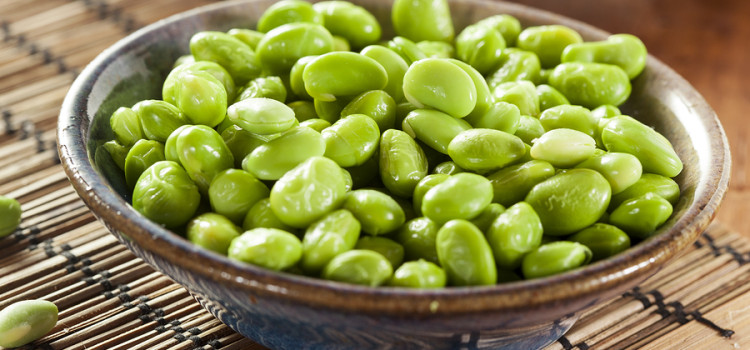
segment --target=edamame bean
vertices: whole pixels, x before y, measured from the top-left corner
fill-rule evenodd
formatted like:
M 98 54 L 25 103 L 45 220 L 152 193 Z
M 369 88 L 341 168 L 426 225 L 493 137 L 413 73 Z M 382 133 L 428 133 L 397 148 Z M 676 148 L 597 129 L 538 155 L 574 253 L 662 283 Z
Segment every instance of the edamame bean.
M 142 127 L 143 134 L 146 138 L 164 143 L 171 133 L 182 125 L 188 124 L 188 120 L 178 108 L 169 103 L 158 100 L 145 100 L 137 103 L 133 106 L 133 110 L 137 115 Z
M 650 192 L 638 197 L 626 200 L 610 213 L 609 222 L 626 232 L 633 237 L 644 239 L 649 237 L 663 224 L 668 220 L 673 211 L 672 205 L 665 199 L 656 194 Z
M 535 26 L 526 28 L 519 34 L 518 39 L 517 46 L 521 49 L 533 52 L 538 56 L 542 66 L 546 68 L 554 67 L 560 63 L 563 50 L 569 45 L 583 42 L 582 36 L 573 29 L 562 25 L 545 25 L 543 26 Z
M 320 119 L 324 119 L 330 123 L 334 123 L 340 119 L 340 115 L 343 110 L 351 101 L 351 97 L 341 97 L 334 101 L 325 101 L 318 99 L 314 99 L 314 105 L 316 112 Z
M 245 171 L 237 169 L 227 169 L 217 174 L 210 184 L 208 191 L 208 195 L 211 207 L 213 211 L 224 216 L 236 224 L 241 224 L 250 209 L 261 199 L 266 198 L 270 195 L 270 191 L 267 186 L 252 175 Z
M 144 137 L 139 117 L 137 113 L 131 109 L 126 107 L 119 107 L 112 115 L 110 119 L 110 126 L 118 143 L 126 147 L 130 147 L 136 142 Z
M 237 84 L 243 85 L 250 80 L 259 76 L 261 72 L 261 66 L 255 52 L 248 46 L 238 39 L 226 33 L 214 31 L 201 31 L 192 36 L 190 40 L 190 51 L 197 61 L 212 61 L 217 63 L 226 69 Z
M 262 39 L 264 37 L 264 33 L 254 30 L 243 28 L 232 28 L 226 33 L 236 38 L 244 43 L 249 46 L 252 50 L 256 49 L 258 44 Z
M 229 247 L 233 239 L 240 235 L 239 230 L 232 221 L 221 215 L 214 213 L 204 213 L 194 218 L 188 223 L 186 231 L 186 236 L 189 241 L 199 246 L 223 255 L 227 255 Z
M 428 58 L 453 58 L 455 55 L 455 51 L 454 47 L 450 43 L 442 41 L 425 41 L 427 40 L 417 42 L 416 45 Z
M 462 61 L 454 59 L 449 59 L 448 61 L 456 65 L 469 75 L 469 76 L 473 82 L 477 92 L 476 104 L 474 108 L 466 117 L 474 117 L 481 116 L 489 112 L 489 110 L 495 102 L 495 99 L 492 94 L 483 75 L 470 65 Z
M 403 261 L 404 255 L 404 249 L 402 245 L 391 239 L 379 236 L 362 236 L 357 242 L 354 249 L 371 250 L 380 253 L 390 262 L 391 266 L 396 267 L 400 266 Z
M 284 74 L 289 73 L 296 61 L 301 58 L 307 56 L 324 54 L 333 51 L 333 38 L 330 32 L 320 24 L 300 22 L 281 25 L 269 31 L 258 44 L 256 51 L 258 59 L 264 68 L 278 74 Z
M 441 174 L 452 175 L 466 171 L 452 161 L 445 161 L 435 166 L 433 170 L 433 174 Z
M 404 100 L 403 87 L 403 78 L 410 64 L 398 54 L 392 50 L 379 45 L 372 45 L 364 48 L 361 52 L 362 55 L 373 59 L 379 63 L 385 70 L 387 74 L 387 85 L 382 89 L 397 102 Z
M 379 155 L 379 170 L 382 182 L 389 191 L 398 196 L 409 198 L 413 193 L 414 189 L 419 181 L 427 175 L 428 167 L 427 159 L 421 147 L 406 133 L 402 131 L 394 129 L 388 129 L 383 132 L 381 136 Z
M 392 7 L 391 18 L 395 32 L 399 35 L 416 42 L 426 40 L 452 42 L 454 37 L 454 30 L 449 6 L 447 0 L 396 0 Z M 420 16 L 414 16 L 417 12 Z
M 625 116 L 617 116 L 611 118 L 602 131 L 602 141 L 608 151 L 613 152 L 620 152 L 633 154 L 642 164 L 644 172 L 659 174 L 668 177 L 675 177 L 682 171 L 683 165 L 679 157 L 668 140 L 656 131 L 635 119 Z
M 299 100 L 288 103 L 287 106 L 293 110 L 295 117 L 300 123 L 311 119 L 317 119 L 318 117 L 315 111 L 314 103 L 310 101 Z
M 382 90 L 370 90 L 359 95 L 346 105 L 341 112 L 341 117 L 343 118 L 349 115 L 356 114 L 363 114 L 371 118 L 376 122 L 379 130 L 382 131 L 395 127 L 395 122 L 396 104 L 394 100 L 389 94 Z
M 562 53 L 561 58 L 562 62 L 596 62 L 617 65 L 625 71 L 630 79 L 634 78 L 642 72 L 646 65 L 647 51 L 645 46 L 642 41 L 633 35 L 627 34 L 615 34 L 610 36 L 605 40 L 601 41 L 570 44 Z
M 136 183 L 133 191 L 132 204 L 134 209 L 151 220 L 166 227 L 171 229 L 179 227 L 188 222 L 194 215 L 200 203 L 200 194 L 198 188 L 185 171 L 178 163 L 170 161 L 160 161 L 155 163 L 143 172 Z
M 553 176 L 535 185 L 524 199 L 534 210 L 540 218 L 543 226 L 545 235 L 562 236 L 576 232 L 596 222 L 603 214 L 607 208 L 611 197 L 611 189 L 606 179 L 596 171 L 588 169 L 572 169 Z
M 326 120 L 318 118 L 313 118 L 315 119 L 309 119 L 305 121 L 300 123 L 300 127 L 308 127 L 320 133 L 321 132 L 327 128 L 331 126 L 331 123 Z
M 479 230 L 485 233 L 489 230 L 492 224 L 497 218 L 501 214 L 507 209 L 500 204 L 496 203 L 490 203 L 478 216 L 471 220 L 471 223 L 475 225 Z
M 556 89 L 546 84 L 541 84 L 536 87 L 540 102 L 540 109 L 542 112 L 553 107 L 563 105 L 569 105 L 570 103 L 565 96 Z M 597 120 L 600 119 L 596 116 L 593 117 Z
M 388 285 L 396 287 L 421 288 L 441 288 L 446 286 L 447 278 L 445 271 L 434 263 L 424 260 L 410 261 L 403 264 L 394 271 L 393 277 Z
M 387 71 L 375 60 L 366 56 L 350 52 L 331 52 L 317 57 L 307 64 L 303 71 L 303 79 L 305 88 L 309 95 L 322 101 L 335 101 L 337 97 L 357 95 L 370 90 L 380 90 L 386 87 L 388 79 Z
M 272 187 L 270 196 L 271 206 L 274 212 L 282 222 L 293 227 L 303 228 L 339 206 L 345 197 L 345 185 L 341 169 L 334 161 L 324 157 L 315 156 L 308 159 L 284 174 Z
M 286 131 L 277 138 L 259 146 L 246 156 L 242 163 L 242 168 L 262 180 L 277 180 L 290 170 L 311 157 L 322 156 L 325 152 L 325 142 L 319 132 L 307 127 L 299 126 Z
M 133 188 L 143 172 L 155 163 L 165 160 L 164 149 L 164 145 L 157 141 L 141 139 L 137 143 L 131 147 L 126 156 L 124 166 L 125 176 L 126 182 L 130 188 Z
M 592 257 L 592 253 L 589 248 L 582 244 L 576 242 L 564 241 L 558 241 L 545 244 L 530 252 L 524 256 L 522 263 L 522 271 L 525 278 L 530 279 L 546 277 L 575 269 L 588 263 Z
M 221 172 L 234 166 L 234 159 L 231 152 L 224 142 L 220 135 L 213 129 L 204 125 L 192 125 L 181 131 L 177 136 L 175 145 L 179 162 L 191 178 L 196 184 L 203 194 L 207 193 L 210 184 L 216 175 Z
M 520 138 L 524 143 L 528 144 L 532 144 L 545 133 L 545 131 L 539 119 L 526 115 L 521 115 L 519 119 L 518 126 L 514 134 L 516 136 Z
M 620 67 L 608 64 L 581 62 L 566 62 L 556 66 L 549 76 L 548 84 L 560 91 L 572 104 L 579 105 L 589 108 L 594 108 L 606 104 L 617 106 L 621 105 L 629 96 L 631 91 L 631 85 L 628 76 Z
M 672 205 L 676 205 L 680 195 L 680 189 L 678 184 L 672 179 L 661 175 L 648 173 L 643 173 L 639 179 L 633 184 L 617 194 L 613 194 L 610 206 L 610 211 L 629 199 L 639 197 L 647 193 L 652 192 L 669 201 Z
M 361 188 L 369 186 L 378 178 L 379 172 L 379 156 L 376 150 L 374 155 L 367 160 L 364 164 L 358 166 L 346 168 L 352 178 L 353 183 L 352 188 Z
M 487 176 L 493 188 L 493 202 L 508 206 L 523 200 L 530 190 L 537 184 L 555 175 L 555 169 L 549 162 L 538 160 L 533 160 L 520 164 L 512 165 L 499 170 Z
M 380 39 L 381 33 L 381 28 L 376 18 L 364 8 L 346 1 L 322 1 L 312 5 L 316 12 L 320 13 L 323 17 L 323 23 L 328 30 L 334 35 L 340 36 L 346 39 L 353 48 L 359 49 L 369 45 L 374 44 Z
M 539 97 L 536 91 L 534 84 L 528 81 L 522 80 L 503 83 L 500 84 L 495 87 L 492 92 L 496 99 L 496 101 L 507 102 L 516 105 L 519 109 L 521 115 L 538 116 L 540 112 L 540 106 Z
M 564 128 L 550 130 L 545 133 L 533 143 L 530 150 L 530 154 L 533 159 L 546 161 L 558 168 L 569 168 L 593 156 L 596 150 L 596 142 L 592 137 L 582 132 L 576 130 Z
M 190 124 L 199 124 L 214 127 L 225 118 L 228 98 L 226 90 L 220 81 L 207 72 L 175 69 L 167 76 L 162 91 L 164 101 L 170 103 L 178 108 L 183 113 Z
M 57 323 L 58 319 L 58 308 L 54 303 L 43 300 L 24 300 L 6 306 L 0 313 L 0 347 L 7 348 L 13 348 L 22 346 L 32 342 L 42 337 L 51 331 Z
M 306 230 L 302 241 L 303 247 L 303 252 L 300 264 L 301 268 L 308 273 L 317 274 L 336 256 L 354 248 L 360 235 L 360 224 L 351 212 L 343 209 L 339 209 L 326 215 L 319 220 L 311 224 Z
M 234 159 L 235 168 L 241 168 L 242 162 L 246 156 L 259 146 L 268 142 L 274 138 L 260 135 L 249 132 L 236 125 L 234 125 L 224 130 L 221 134 L 222 138 L 232 154 Z M 165 152 L 168 160 L 174 160 L 169 158 L 169 148 L 170 140 L 174 139 L 176 143 L 176 135 L 174 138 L 170 136 L 165 147 Z
M 479 115 L 471 114 L 463 119 L 476 128 L 482 128 L 499 130 L 510 134 L 514 134 L 518 128 L 521 115 L 519 109 L 515 105 L 505 102 L 496 102 L 491 104 L 487 111 L 483 114 Z
M 258 21 L 257 30 L 262 33 L 266 33 L 275 28 L 285 24 L 299 22 L 305 22 L 322 25 L 323 23 L 323 16 L 314 10 L 312 6 L 309 2 L 298 0 L 282 0 L 272 5 L 264 11 Z
M 597 171 L 605 177 L 610 184 L 613 195 L 621 192 L 632 185 L 641 178 L 642 172 L 642 166 L 636 157 L 627 153 L 610 152 L 601 155 L 592 157 L 578 164 L 575 168 L 589 168 Z
M 487 234 L 487 239 L 493 252 L 496 264 L 501 268 L 511 270 L 520 266 L 524 256 L 541 245 L 543 230 L 542 224 L 539 217 L 531 206 L 525 202 L 518 202 L 510 207 L 499 215 L 496 220 L 492 223 Z
M 440 227 L 438 224 L 426 217 L 417 217 L 406 222 L 399 230 L 395 236 L 395 240 L 401 244 L 404 248 L 404 252 L 406 260 L 416 260 L 423 259 L 438 264 L 439 262 L 436 249 L 436 239 L 437 233 Z
M 233 260 L 239 261 L 255 265 L 274 270 L 283 270 L 294 266 L 300 259 L 302 255 L 302 244 L 298 238 L 289 232 L 273 228 L 256 228 L 245 232 L 231 241 L 228 251 L 228 257 Z
M 124 171 L 125 167 L 125 162 L 128 151 L 129 153 L 129 148 L 124 146 L 120 144 L 115 140 L 111 140 L 102 144 L 102 148 L 106 150 L 118 168 Z
M 448 146 L 453 139 L 462 132 L 471 129 L 471 125 L 467 122 L 439 111 L 426 109 L 418 109 L 409 113 L 402 123 L 402 130 L 411 136 L 423 142 L 430 147 L 444 154 L 448 154 Z
M 505 41 L 501 33 L 490 26 L 478 24 L 466 26 L 456 38 L 455 44 L 457 57 L 461 60 L 469 64 L 482 74 L 486 74 L 496 67 L 506 45 Z
M 4 196 L 0 196 L 0 238 L 7 236 L 14 232 L 20 224 L 21 220 L 22 211 L 20 203 L 15 199 Z
M 360 189 L 346 193 L 342 206 L 342 208 L 351 212 L 360 223 L 364 232 L 373 235 L 379 235 L 389 233 L 399 228 L 405 221 L 405 214 L 403 210 L 395 200 L 386 194 L 374 190 Z
M 491 285 L 497 283 L 497 270 L 491 249 L 482 232 L 468 221 L 457 219 L 445 223 L 437 233 L 436 242 L 436 248 L 440 264 L 445 271 L 450 285 L 456 286 Z
M 615 116 L 622 115 L 621 111 L 616 107 L 612 105 L 605 104 L 598 107 L 592 110 L 591 112 L 595 119 L 599 120 L 602 119 L 610 118 Z
M 266 135 L 280 133 L 288 130 L 298 123 L 294 115 L 294 111 L 289 107 L 283 103 L 273 99 L 267 98 L 249 98 L 240 101 L 230 106 L 227 110 L 227 117 L 235 124 L 252 133 Z
M 348 167 L 361 165 L 371 158 L 377 149 L 380 136 L 380 132 L 377 123 L 371 118 L 363 114 L 352 114 L 339 120 L 332 125 L 321 132 L 322 138 L 325 144 L 325 156 L 335 161 L 342 167 Z
M 540 79 L 541 66 L 538 56 L 532 52 L 512 48 L 504 49 L 502 54 L 493 67 L 495 70 L 489 73 L 487 80 L 489 85 L 493 88 L 503 83 L 508 82 L 526 80 L 536 84 Z
M 275 228 L 289 232 L 294 232 L 294 228 L 281 222 L 271 208 L 270 199 L 267 197 L 256 202 L 247 213 L 242 224 L 242 228 L 247 231 L 256 228 Z
M 462 118 L 469 114 L 475 108 L 477 99 L 477 90 L 471 77 L 462 69 L 448 60 L 428 58 L 413 63 L 406 72 L 404 78 L 403 88 L 406 99 L 419 108 L 429 107 L 439 110 L 457 118 Z M 435 72 L 442 72 L 436 75 Z
M 228 71 L 216 62 L 210 61 L 197 61 L 184 64 L 177 68 L 179 75 L 179 71 L 200 71 L 208 73 L 216 78 L 220 82 L 221 82 L 225 89 L 227 94 L 227 103 L 231 103 L 234 100 L 237 93 L 237 87 L 232 77 Z
M 489 181 L 482 176 L 471 173 L 459 173 L 448 178 L 427 191 L 424 196 L 421 207 L 421 211 L 423 215 L 438 223 L 444 223 L 454 219 L 464 219 L 469 220 L 474 218 L 480 214 L 491 202 L 492 198 L 492 187 Z
M 303 77 L 303 73 L 305 68 L 308 64 L 319 56 L 317 55 L 312 55 L 303 57 L 297 60 L 292 67 L 289 74 L 289 83 L 291 91 L 295 96 L 302 100 L 308 100 L 312 101 L 313 97 L 309 94 L 305 88 Z
M 287 97 L 287 91 L 281 78 L 277 76 L 269 76 L 267 77 L 261 77 L 251 80 L 243 89 L 237 98 L 235 102 L 238 102 L 246 99 L 255 98 L 269 98 L 284 103 Z
M 422 215 L 421 207 L 424 196 L 429 190 L 448 179 L 453 174 L 430 174 L 421 179 L 417 184 L 414 190 L 412 197 L 413 208 L 416 213 Z
M 591 226 L 584 229 L 569 237 L 569 240 L 580 243 L 588 247 L 593 252 L 593 261 L 601 260 L 617 254 L 625 250 L 630 247 L 630 239 L 628 235 L 620 229 L 615 226 L 603 223 L 596 223 Z
M 354 249 L 340 254 L 334 257 L 325 267 L 321 275 L 325 279 L 355 284 L 365 285 L 373 287 L 381 285 L 387 282 L 391 277 L 393 272 L 393 268 L 387 259 L 381 254 L 374 251 Z
M 521 31 L 521 25 L 518 19 L 510 15 L 504 14 L 499 15 L 494 15 L 481 20 L 476 23 L 483 25 L 488 25 L 499 31 L 502 35 L 508 47 L 515 46 L 518 36 Z
M 546 131 L 563 128 L 576 130 L 584 133 L 594 138 L 596 134 L 597 126 L 597 121 L 592 115 L 588 109 L 584 107 L 571 105 L 559 105 L 545 110 L 540 116 L 540 121 Z
M 523 141 L 516 136 L 502 131 L 491 129 L 471 129 L 462 132 L 455 136 L 448 146 L 448 154 L 461 168 L 482 173 L 501 168 L 515 161 L 523 156 L 526 151 Z

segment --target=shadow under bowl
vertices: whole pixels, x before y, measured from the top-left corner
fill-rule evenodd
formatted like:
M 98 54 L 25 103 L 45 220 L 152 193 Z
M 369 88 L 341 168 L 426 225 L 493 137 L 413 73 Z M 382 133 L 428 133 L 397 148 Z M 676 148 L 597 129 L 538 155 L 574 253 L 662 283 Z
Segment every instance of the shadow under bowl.
M 561 336 L 572 326 L 581 310 L 625 292 L 659 270 L 675 254 L 694 242 L 708 225 L 728 187 L 730 158 L 727 139 L 717 118 L 705 101 L 684 79 L 655 58 L 649 56 L 645 71 L 633 81 L 632 97 L 620 109 L 663 133 L 673 144 L 685 167 L 677 179 L 682 195 L 669 221 L 651 238 L 618 255 L 571 272 L 540 279 L 488 286 L 419 290 L 363 287 L 275 272 L 236 262 L 198 247 L 140 215 L 129 204 L 130 197 L 123 176 L 101 145 L 112 138 L 108 117 L 117 107 L 130 106 L 143 99 L 160 99 L 161 85 L 177 56 L 189 53 L 188 42 L 193 33 L 203 30 L 226 30 L 236 27 L 254 28 L 261 13 L 275 1 L 258 0 L 218 3 L 176 15 L 134 32 L 99 55 L 76 79 L 64 101 L 59 117 L 58 136 L 59 152 L 63 167 L 79 195 L 111 232 L 141 258 L 188 289 L 205 308 L 236 331 L 268 347 L 281 349 L 320 348 L 506 348 L 527 349 L 543 347 Z M 603 40 L 609 34 L 582 23 L 551 13 L 510 3 L 465 0 L 450 2 L 455 28 L 460 29 L 489 15 L 505 13 L 517 17 L 524 27 L 543 24 L 564 24 L 580 32 L 585 40 Z M 369 9 L 381 22 L 385 38 L 389 37 L 391 1 L 353 1 Z

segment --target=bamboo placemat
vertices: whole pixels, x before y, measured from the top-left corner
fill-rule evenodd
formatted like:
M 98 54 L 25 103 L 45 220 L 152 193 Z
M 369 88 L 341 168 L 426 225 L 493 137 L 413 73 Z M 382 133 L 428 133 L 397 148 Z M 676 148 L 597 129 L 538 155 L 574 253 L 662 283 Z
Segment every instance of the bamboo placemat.
M 55 132 L 58 111 L 64 95 L 78 72 L 101 51 L 137 28 L 172 14 L 211 2 L 203 0 L 3 0 L 0 4 L 0 193 L 18 199 L 24 211 L 21 228 L 10 236 L 0 240 L 0 309 L 16 301 L 35 298 L 54 301 L 60 310 L 60 321 L 50 334 L 27 348 L 67 349 L 263 349 L 217 321 L 181 287 L 134 256 L 98 223 L 68 183 L 57 158 Z M 548 349 L 683 348 L 740 348 L 750 342 L 750 264 L 750 241 L 714 223 L 696 244 L 641 286 L 585 312 L 573 329 Z

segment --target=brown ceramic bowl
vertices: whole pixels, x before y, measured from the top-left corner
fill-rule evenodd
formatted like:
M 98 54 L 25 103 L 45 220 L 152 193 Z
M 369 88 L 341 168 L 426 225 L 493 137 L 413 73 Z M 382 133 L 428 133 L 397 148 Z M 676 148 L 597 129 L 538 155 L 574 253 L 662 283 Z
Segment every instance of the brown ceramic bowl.
M 139 215 L 130 205 L 124 181 L 101 144 L 112 137 L 107 118 L 118 106 L 129 106 L 142 99 L 159 98 L 161 83 L 177 57 L 188 52 L 189 36 L 200 30 L 225 30 L 235 27 L 254 27 L 259 15 L 274 1 L 260 0 L 219 3 L 190 11 L 153 24 L 125 38 L 98 56 L 77 78 L 62 105 L 58 134 L 60 159 L 74 187 L 98 218 L 125 244 L 146 261 L 187 288 L 212 313 L 235 330 L 271 348 L 492 348 L 503 347 L 525 349 L 542 347 L 558 338 L 572 325 L 581 310 L 622 293 L 652 275 L 682 249 L 693 243 L 710 222 L 728 186 L 730 159 L 727 140 L 714 112 L 686 81 L 654 57 L 649 57 L 645 71 L 633 82 L 633 94 L 621 110 L 662 132 L 672 143 L 686 166 L 676 179 L 683 193 L 672 218 L 651 238 L 614 257 L 565 274 L 533 280 L 491 286 L 417 290 L 363 287 L 275 272 L 236 262 L 199 248 Z M 492 14 L 507 13 L 519 18 L 524 26 L 559 23 L 576 29 L 587 40 L 602 40 L 607 33 L 579 22 L 547 12 L 509 3 L 462 0 L 450 3 L 457 30 Z M 390 36 L 389 1 L 357 0 L 381 19 L 385 37 Z

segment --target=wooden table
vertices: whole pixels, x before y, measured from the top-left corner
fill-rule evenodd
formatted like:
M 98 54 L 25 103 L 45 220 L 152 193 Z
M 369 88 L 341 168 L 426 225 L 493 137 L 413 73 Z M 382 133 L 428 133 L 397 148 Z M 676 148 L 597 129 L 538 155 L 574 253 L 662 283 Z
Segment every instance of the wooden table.
M 729 139 L 732 155 L 732 177 L 729 191 L 717 215 L 717 220 L 732 229 L 750 238 L 750 221 L 746 216 L 750 208 L 750 194 L 748 148 L 750 132 L 750 121 L 745 120 L 750 109 L 750 84 L 748 80 L 750 76 L 750 2 L 742 0 L 662 0 L 658 1 L 638 0 L 601 0 L 597 1 L 581 0 L 520 0 L 513 1 L 554 12 L 583 21 L 613 33 L 629 33 L 641 37 L 650 53 L 670 66 L 692 84 L 705 98 L 717 113 Z

